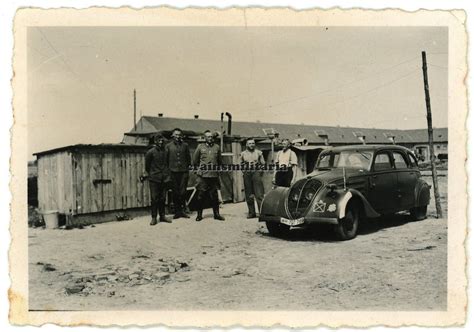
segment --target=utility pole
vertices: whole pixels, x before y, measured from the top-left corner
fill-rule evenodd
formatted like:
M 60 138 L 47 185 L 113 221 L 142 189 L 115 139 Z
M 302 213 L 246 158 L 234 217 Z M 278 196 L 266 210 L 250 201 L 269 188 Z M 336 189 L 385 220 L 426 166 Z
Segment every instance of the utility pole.
M 422 65 L 424 81 L 424 86 L 427 114 L 428 134 L 430 157 L 432 171 L 433 185 L 437 215 L 438 218 L 443 218 L 442 208 L 441 207 L 439 191 L 438 184 L 437 172 L 435 162 L 435 158 L 433 142 L 432 114 L 431 113 L 430 96 L 429 91 L 428 76 L 426 58 L 426 52 L 422 50 Z
M 134 126 L 134 131 L 138 130 L 137 129 L 136 122 L 136 91 L 134 88 L 134 120 L 133 118 Z

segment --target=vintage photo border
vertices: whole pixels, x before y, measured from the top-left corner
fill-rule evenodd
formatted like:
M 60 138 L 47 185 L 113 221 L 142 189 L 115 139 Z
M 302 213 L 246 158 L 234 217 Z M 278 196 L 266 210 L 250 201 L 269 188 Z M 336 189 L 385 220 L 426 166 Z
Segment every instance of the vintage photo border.
M 19 325 L 53 323 L 61 325 L 148 325 L 157 324 L 180 327 L 193 327 L 266 326 L 311 327 L 322 325 L 333 327 L 346 326 L 362 327 L 378 325 L 393 326 L 411 325 L 430 326 L 462 325 L 466 318 L 467 294 L 466 258 L 465 243 L 467 231 L 467 180 L 466 167 L 467 131 L 466 127 L 467 109 L 467 46 L 466 13 L 460 10 L 408 12 L 394 9 L 377 11 L 357 9 L 345 10 L 339 9 L 298 11 L 286 8 L 234 8 L 222 10 L 189 8 L 181 10 L 168 7 L 137 9 L 128 8 L 46 9 L 25 8 L 18 11 L 14 23 L 14 66 L 13 91 L 14 125 L 12 131 L 11 181 L 10 186 L 12 194 L 10 231 L 12 240 L 9 254 L 11 285 L 9 292 L 10 308 L 9 318 L 11 323 Z M 448 288 L 447 311 L 388 312 L 354 311 L 133 311 L 28 311 L 28 233 L 26 197 L 27 163 L 27 91 L 26 42 L 28 26 L 262 26 L 381 26 L 385 27 L 414 26 L 447 26 L 449 30 L 448 126 L 449 130 L 448 205 Z

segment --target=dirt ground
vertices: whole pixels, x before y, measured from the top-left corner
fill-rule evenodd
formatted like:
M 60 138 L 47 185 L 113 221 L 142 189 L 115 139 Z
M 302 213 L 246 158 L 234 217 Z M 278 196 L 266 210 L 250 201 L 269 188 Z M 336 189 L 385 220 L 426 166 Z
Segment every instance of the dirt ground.
M 82 229 L 65 230 L 29 229 L 29 310 L 130 310 L 137 309 L 160 310 L 412 310 L 445 310 L 447 291 L 447 220 L 434 218 L 434 200 L 432 200 L 429 219 L 411 223 L 409 216 L 401 214 L 391 218 L 370 220 L 355 240 L 338 243 L 327 229 L 320 229 L 312 233 L 296 231 L 287 240 L 270 237 L 263 223 L 245 219 L 246 203 L 224 205 L 221 213 L 228 219 L 223 222 L 213 220 L 208 209 L 203 222 L 181 219 L 151 227 L 147 216 L 126 221 L 105 223 Z M 446 177 L 441 177 L 442 202 L 446 209 Z

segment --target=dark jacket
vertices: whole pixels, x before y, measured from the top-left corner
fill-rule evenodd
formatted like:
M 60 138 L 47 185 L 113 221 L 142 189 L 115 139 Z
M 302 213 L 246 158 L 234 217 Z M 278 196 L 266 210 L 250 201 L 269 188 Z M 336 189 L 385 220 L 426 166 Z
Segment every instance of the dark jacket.
M 187 143 L 183 142 L 179 143 L 172 141 L 166 145 L 166 149 L 167 159 L 168 165 L 171 172 L 188 172 L 191 164 L 191 157 L 189 147 Z
M 203 144 L 199 144 L 194 153 L 193 158 L 193 165 L 199 167 L 197 174 L 200 176 L 208 178 L 216 178 L 220 175 L 218 172 L 210 170 L 205 170 L 201 169 L 201 166 L 206 165 L 213 165 L 222 166 L 222 158 L 219 144 L 214 144 L 210 146 L 205 143 L 201 143 Z
M 170 181 L 170 172 L 166 158 L 166 150 L 164 147 L 160 148 L 157 145 L 148 150 L 145 156 L 145 169 L 148 175 L 149 181 L 158 182 L 166 182 Z

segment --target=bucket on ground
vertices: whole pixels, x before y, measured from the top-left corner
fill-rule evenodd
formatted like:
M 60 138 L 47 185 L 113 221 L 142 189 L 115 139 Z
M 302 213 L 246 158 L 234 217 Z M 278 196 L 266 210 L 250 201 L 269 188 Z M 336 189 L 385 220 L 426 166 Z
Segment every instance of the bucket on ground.
M 50 210 L 52 211 L 43 211 L 42 213 L 45 223 L 45 227 L 48 229 L 53 229 L 58 228 L 59 224 L 59 212 L 55 210 Z

